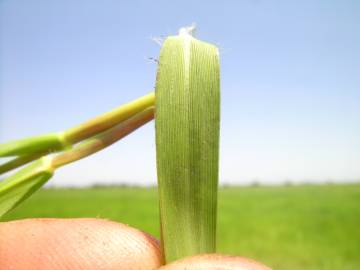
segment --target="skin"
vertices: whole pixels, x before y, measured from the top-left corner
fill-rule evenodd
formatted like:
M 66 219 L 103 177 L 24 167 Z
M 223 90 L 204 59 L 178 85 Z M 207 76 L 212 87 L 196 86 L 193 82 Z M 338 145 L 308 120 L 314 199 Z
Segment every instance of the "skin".
M 149 234 L 123 224 L 101 219 L 26 219 L 22 220 L 0 223 L 0 270 L 7 270 L 14 269 L 19 270 L 32 269 L 43 270 L 47 269 L 58 270 L 96 270 L 144 270 L 159 269 L 164 270 L 191 269 L 244 270 L 271 270 L 270 268 L 245 258 L 214 254 L 200 255 L 180 260 L 164 266 L 159 242 Z

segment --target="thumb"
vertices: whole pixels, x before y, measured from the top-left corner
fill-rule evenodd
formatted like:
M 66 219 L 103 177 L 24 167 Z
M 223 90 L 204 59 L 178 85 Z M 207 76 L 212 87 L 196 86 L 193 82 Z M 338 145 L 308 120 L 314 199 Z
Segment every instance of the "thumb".
M 271 270 L 270 268 L 252 260 L 246 258 L 240 257 L 217 254 L 205 254 L 203 255 L 199 255 L 182 259 L 169 264 L 160 268 L 162 270 L 217 270 Z
M 107 270 L 136 269 L 157 269 L 162 263 L 162 258 L 158 242 L 152 236 L 123 224 L 99 219 L 29 219 L 17 221 L 0 223 L 0 254 L 1 270 L 15 269 L 20 270 L 36 269 L 41 270 L 49 269 L 56 270 L 75 269 L 79 270 L 84 269 L 88 270 L 97 269 Z

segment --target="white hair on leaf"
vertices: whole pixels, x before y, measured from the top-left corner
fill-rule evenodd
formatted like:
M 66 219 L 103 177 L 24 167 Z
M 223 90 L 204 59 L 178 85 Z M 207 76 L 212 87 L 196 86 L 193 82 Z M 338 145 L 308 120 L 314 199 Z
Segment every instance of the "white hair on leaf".
M 196 23 L 192 23 L 191 26 L 183 27 L 179 29 L 179 35 L 189 35 L 193 37 L 195 36 L 196 30 Z
M 150 41 L 151 40 L 160 46 L 162 46 L 166 38 L 167 37 L 159 36 L 160 37 L 154 36 L 156 37 L 150 37 Z

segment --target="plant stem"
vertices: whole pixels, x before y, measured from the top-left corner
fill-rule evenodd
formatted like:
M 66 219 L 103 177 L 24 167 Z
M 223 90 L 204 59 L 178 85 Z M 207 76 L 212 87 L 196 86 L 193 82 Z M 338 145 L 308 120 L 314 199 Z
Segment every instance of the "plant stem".
M 146 123 L 150 121 L 154 118 L 154 107 L 150 107 L 136 114 L 136 115 L 96 136 L 85 141 L 73 149 L 58 155 L 53 158 L 52 163 L 53 167 L 58 168 L 67 164 L 83 158 L 95 153 L 101 150 L 110 145 L 134 131 Z
M 149 107 L 154 106 L 155 100 L 155 96 L 154 91 L 148 94 L 135 100 L 85 122 L 75 127 L 69 129 L 63 132 L 54 133 L 32 137 L 7 143 L 4 144 L 0 144 L 0 156 L 17 156 L 4 164 L 0 164 L 0 175 L 6 172 L 19 167 L 51 152 L 57 152 L 69 148 L 73 145 L 85 139 L 87 139 L 108 129 L 126 120 Z
M 149 107 L 123 122 L 81 143 L 72 149 L 58 155 L 42 157 L 29 165 L 21 169 L 11 176 L 0 182 L 0 217 L 15 207 L 32 194 L 48 181 L 53 175 L 54 171 L 58 168 L 67 164 L 88 156 L 103 149 L 129 134 L 154 118 L 154 107 Z M 19 164 L 28 160 L 35 158 L 35 154 L 14 159 L 13 162 Z M 11 161 L 7 163 L 11 165 Z
M 17 140 L 2 144 L 0 144 L 0 157 L 5 157 L 26 155 L 34 153 L 43 152 L 55 152 L 69 148 L 71 146 L 65 137 L 63 132 L 58 132 L 56 133 L 52 133 L 31 137 L 23 139 Z
M 112 127 L 117 124 L 118 124 L 127 119 L 151 106 L 154 106 L 155 100 L 155 96 L 154 91 L 148 94 L 111 111 L 103 114 L 85 122 L 75 127 L 69 129 L 64 132 L 66 140 L 71 144 L 74 144 L 91 137 Z
M 13 169 L 17 168 L 30 162 L 43 156 L 48 153 L 47 151 L 43 151 L 43 152 L 34 153 L 26 155 L 16 157 L 9 161 L 0 165 L 0 174 L 6 173 L 7 172 Z

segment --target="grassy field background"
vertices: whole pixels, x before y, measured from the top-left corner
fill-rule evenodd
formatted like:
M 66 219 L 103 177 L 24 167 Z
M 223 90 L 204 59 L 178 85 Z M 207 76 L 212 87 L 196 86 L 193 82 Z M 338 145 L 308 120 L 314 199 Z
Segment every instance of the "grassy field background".
M 218 240 L 218 251 L 224 253 L 245 256 L 261 261 L 278 270 L 360 270 L 360 183 L 352 185 L 332 185 L 314 186 L 310 185 L 291 187 L 237 187 L 221 188 L 219 192 Z M 159 221 L 156 188 L 90 188 L 88 189 L 46 189 L 40 191 L 22 205 L 5 217 L 6 220 L 34 217 L 100 217 L 122 222 L 141 229 L 159 237 Z

